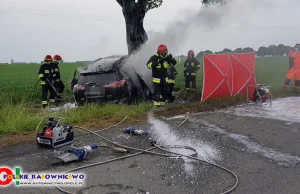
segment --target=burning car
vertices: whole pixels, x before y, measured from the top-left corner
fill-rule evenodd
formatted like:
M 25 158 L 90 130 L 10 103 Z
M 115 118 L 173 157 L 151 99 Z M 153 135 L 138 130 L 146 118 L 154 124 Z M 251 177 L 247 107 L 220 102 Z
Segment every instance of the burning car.
M 86 102 L 113 102 L 134 103 L 142 99 L 144 100 L 151 99 L 151 90 L 145 83 L 141 77 L 135 73 L 133 74 L 136 76 L 129 75 L 133 73 L 127 68 L 123 68 L 124 63 L 125 64 L 127 57 L 126 55 L 113 55 L 104 58 L 100 58 L 75 71 L 71 86 L 74 92 L 74 96 L 76 101 L 78 105 L 82 105 Z M 132 79 L 137 79 L 139 83 L 138 84 Z M 75 76 L 79 73 L 78 77 Z

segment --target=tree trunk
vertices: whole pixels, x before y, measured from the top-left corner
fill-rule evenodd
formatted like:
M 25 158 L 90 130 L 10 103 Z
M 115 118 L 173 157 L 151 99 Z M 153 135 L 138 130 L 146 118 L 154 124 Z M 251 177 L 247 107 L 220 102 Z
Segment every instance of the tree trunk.
M 145 14 L 144 15 L 140 13 L 136 12 L 138 13 L 130 14 L 124 14 L 126 25 L 126 34 L 127 38 L 128 54 L 134 54 L 134 53 L 139 50 L 140 46 L 144 44 L 148 39 L 148 37 L 143 25 L 143 22 Z
M 143 25 L 144 18 L 146 13 L 146 8 L 147 0 L 140 0 L 136 3 L 135 4 L 135 0 L 117 0 L 117 1 L 123 9 L 123 14 L 125 19 L 126 29 L 127 44 L 128 50 L 128 55 L 133 54 L 138 51 L 141 46 L 148 40 L 148 37 Z

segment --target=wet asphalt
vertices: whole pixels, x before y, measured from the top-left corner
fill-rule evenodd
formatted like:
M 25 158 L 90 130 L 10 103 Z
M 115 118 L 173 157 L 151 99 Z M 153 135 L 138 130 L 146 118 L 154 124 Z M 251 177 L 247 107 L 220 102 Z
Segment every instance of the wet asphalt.
M 150 118 L 138 128 L 149 131 L 151 136 L 163 145 L 186 145 L 192 147 L 197 151 L 199 159 L 215 163 L 231 170 L 239 177 L 238 187 L 230 193 L 262 193 L 266 194 L 299 193 L 300 177 L 300 123 L 283 120 L 249 116 L 241 116 L 235 112 L 217 111 L 219 112 L 208 112 L 189 116 L 187 121 L 179 128 L 179 124 L 188 117 L 170 119 L 156 118 Z M 75 193 L 88 194 L 92 193 L 107 194 L 146 194 L 162 194 L 203 193 L 207 194 L 214 193 L 221 193 L 227 190 L 235 184 L 233 176 L 224 170 L 202 162 L 192 160 L 171 158 L 147 154 L 142 154 L 137 156 L 75 171 L 79 173 L 85 173 L 87 178 L 85 187 L 70 188 L 62 187 Z M 64 147 L 56 150 L 40 148 L 33 143 L 7 147 L 0 150 L 0 166 L 21 166 L 23 172 L 47 172 L 52 171 L 60 173 L 73 168 L 126 155 L 122 153 L 117 153 L 107 148 L 98 148 L 88 155 L 85 161 L 58 166 L 52 166 L 51 161 L 55 159 L 55 153 L 69 147 Z M 146 137 L 132 136 L 123 133 L 122 128 L 127 126 L 122 126 L 99 133 L 108 139 L 126 145 L 146 149 L 152 146 Z M 12 185 L 10 187 L 0 188 L 0 193 L 39 193 L 43 194 L 62 193 L 56 187 L 32 188 L 18 188 Z M 76 146 L 81 146 L 93 143 L 111 145 L 92 134 L 84 134 L 76 131 Z M 188 150 L 176 150 L 181 153 L 186 154 Z M 155 148 L 155 152 L 161 152 Z M 137 152 L 133 150 L 130 154 Z

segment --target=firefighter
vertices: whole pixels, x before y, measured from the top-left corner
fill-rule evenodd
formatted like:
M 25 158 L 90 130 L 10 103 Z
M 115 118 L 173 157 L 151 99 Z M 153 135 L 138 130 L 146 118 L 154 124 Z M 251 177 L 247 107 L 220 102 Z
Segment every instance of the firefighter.
M 147 63 L 147 67 L 152 70 L 152 79 L 154 87 L 154 94 L 153 96 L 154 106 L 163 106 L 167 100 L 168 98 L 168 89 L 169 91 L 168 84 L 168 68 L 171 64 L 173 67 L 177 63 L 176 61 L 171 54 L 168 54 L 168 47 L 162 44 L 158 46 L 157 53 L 151 57 L 150 58 Z
M 58 101 L 62 99 L 62 94 L 64 90 L 65 86 L 61 79 L 59 66 L 58 66 L 60 62 L 62 59 L 60 55 L 55 55 L 54 54 L 53 59 L 52 65 L 54 70 L 53 78 L 54 82 L 54 86 L 57 92 L 56 100 Z
M 176 99 L 175 98 L 172 94 L 175 83 L 176 76 L 178 73 L 174 65 L 170 65 L 168 69 L 168 84 L 169 86 L 168 99 L 171 103 L 172 102 Z
M 44 59 L 44 61 L 42 65 L 40 67 L 38 74 L 42 88 L 42 103 L 43 107 L 46 107 L 48 104 L 48 99 L 47 101 L 48 95 L 48 91 L 50 91 L 50 97 L 49 102 L 51 103 L 55 103 L 56 92 L 55 92 L 53 84 L 54 83 L 53 78 L 53 74 L 54 72 L 52 64 L 52 59 L 51 55 L 47 55 Z
M 295 81 L 294 88 L 295 92 L 299 92 L 300 82 L 300 45 L 299 43 L 295 45 L 294 49 L 290 51 L 288 55 L 289 57 L 289 70 L 286 75 L 286 79 L 284 84 L 284 88 L 288 88 L 290 84 L 290 83 L 294 76 L 295 76 Z
M 200 68 L 200 64 L 198 60 L 194 57 L 194 52 L 193 50 L 189 50 L 188 53 L 188 57 L 185 62 L 184 65 L 184 69 L 185 85 L 187 90 L 191 89 L 190 88 L 190 82 L 192 82 L 192 88 L 195 89 L 196 87 L 196 80 L 197 72 Z

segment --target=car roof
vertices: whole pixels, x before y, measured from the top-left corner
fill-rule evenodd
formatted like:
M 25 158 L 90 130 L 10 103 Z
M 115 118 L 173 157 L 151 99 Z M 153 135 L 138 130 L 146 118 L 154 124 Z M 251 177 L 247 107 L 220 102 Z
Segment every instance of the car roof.
M 94 73 L 100 73 L 105 72 L 112 71 L 117 68 L 116 66 L 118 63 L 122 58 L 126 58 L 126 55 L 113 55 L 106 57 L 97 59 L 92 62 L 81 68 L 80 67 L 80 72 L 81 74 Z

